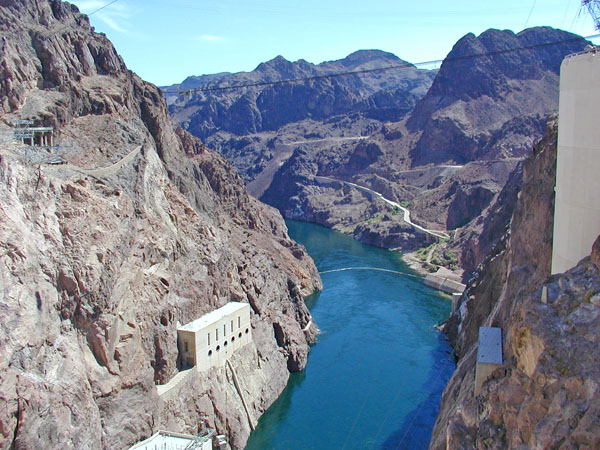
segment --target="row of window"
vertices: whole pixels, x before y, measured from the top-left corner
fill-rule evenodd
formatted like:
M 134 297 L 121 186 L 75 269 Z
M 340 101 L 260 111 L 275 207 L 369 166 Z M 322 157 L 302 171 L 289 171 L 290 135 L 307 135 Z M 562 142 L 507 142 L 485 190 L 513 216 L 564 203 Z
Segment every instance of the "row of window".
M 241 326 L 241 318 L 239 315 L 237 318 L 237 328 L 238 330 Z M 207 342 L 210 347 L 211 344 L 211 333 L 207 333 Z M 217 342 L 219 338 L 219 328 L 216 328 L 215 332 L 215 336 Z M 233 333 L 234 329 L 234 320 L 231 320 L 230 325 L 231 329 L 230 332 Z M 226 336 L 227 333 L 226 328 L 226 324 L 223 324 L 223 336 Z
M 218 352 L 219 352 L 221 348 L 220 345 L 217 345 L 215 350 Z M 212 356 L 213 352 L 214 351 L 210 350 L 208 352 L 208 357 Z M 224 341 L 223 346 L 226 347 L 227 347 L 228 343 L 228 341 Z M 242 333 L 240 331 L 238 334 L 238 338 L 240 338 L 242 337 Z M 232 344 L 235 340 L 235 336 L 232 336 L 231 339 Z M 247 328 L 246 327 L 245 334 L 247 334 L 249 333 L 249 329 Z

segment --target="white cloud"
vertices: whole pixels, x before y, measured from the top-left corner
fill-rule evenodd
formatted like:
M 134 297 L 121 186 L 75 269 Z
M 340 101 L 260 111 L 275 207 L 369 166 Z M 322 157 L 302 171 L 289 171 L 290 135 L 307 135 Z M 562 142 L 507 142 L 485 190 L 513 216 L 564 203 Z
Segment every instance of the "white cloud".
M 128 33 L 128 30 L 118 22 L 118 19 L 114 20 L 111 16 L 102 14 L 99 12 L 97 16 L 101 20 L 109 27 L 114 30 L 118 32 L 124 33 Z
M 76 4 L 82 12 L 87 14 L 94 13 L 92 17 L 103 22 L 112 30 L 122 33 L 129 33 L 129 19 L 132 15 L 132 11 L 127 4 L 118 2 L 108 5 L 108 0 L 82 0 L 76 2 Z

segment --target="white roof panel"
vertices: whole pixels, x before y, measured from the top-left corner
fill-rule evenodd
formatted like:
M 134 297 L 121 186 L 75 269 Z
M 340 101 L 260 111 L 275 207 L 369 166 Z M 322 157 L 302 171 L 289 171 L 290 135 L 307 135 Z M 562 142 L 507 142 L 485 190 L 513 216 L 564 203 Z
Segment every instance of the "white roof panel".
M 482 327 L 479 328 L 479 335 L 477 359 L 477 363 L 503 364 L 502 339 L 502 332 L 501 328 L 493 327 Z
M 178 330 L 187 331 L 192 331 L 192 332 L 200 330 L 213 323 L 217 322 L 224 317 L 234 313 L 246 307 L 250 307 L 248 303 L 236 302 L 230 302 L 222 307 L 212 311 L 189 323 L 178 327 Z

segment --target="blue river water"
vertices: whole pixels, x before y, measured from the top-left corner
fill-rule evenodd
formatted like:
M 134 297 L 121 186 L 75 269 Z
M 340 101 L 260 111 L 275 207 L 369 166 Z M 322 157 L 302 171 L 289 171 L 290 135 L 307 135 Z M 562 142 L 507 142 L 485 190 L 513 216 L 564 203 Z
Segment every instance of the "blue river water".
M 290 236 L 305 246 L 322 274 L 323 291 L 305 299 L 321 331 L 317 342 L 311 349 L 306 370 L 291 376 L 288 385 L 280 397 L 260 419 L 256 430 L 250 437 L 246 449 L 424 449 L 428 446 L 443 390 L 454 369 L 454 361 L 450 346 L 433 326 L 449 317 L 450 299 L 425 286 L 401 260 L 400 254 L 364 245 L 347 236 L 312 224 L 287 221 Z M 361 270 L 328 271 L 351 267 L 371 267 L 389 271 Z

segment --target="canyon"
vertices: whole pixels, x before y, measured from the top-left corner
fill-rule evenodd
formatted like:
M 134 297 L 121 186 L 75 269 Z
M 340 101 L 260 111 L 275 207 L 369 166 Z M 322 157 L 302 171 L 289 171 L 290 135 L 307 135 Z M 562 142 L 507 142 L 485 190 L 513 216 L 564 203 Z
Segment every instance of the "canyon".
M 407 223 L 401 213 L 374 193 L 411 210 L 411 218 L 424 228 L 450 231 L 452 238 L 427 249 L 443 264 L 451 262 L 462 269 L 467 287 L 443 328 L 454 348 L 458 365 L 444 392 L 430 444 L 431 449 L 599 448 L 600 442 L 597 414 L 600 376 L 597 361 L 599 240 L 595 243 L 590 255 L 564 274 L 550 275 L 557 138 L 557 118 L 559 67 L 565 55 L 581 51 L 587 43 L 582 38 L 560 31 L 542 27 L 519 32 L 489 30 L 476 37 L 470 33 L 459 41 L 441 65 L 425 95 L 417 99 L 412 109 L 378 117 L 372 112 L 339 110 L 326 119 L 315 116 L 283 124 L 277 130 L 257 128 L 239 135 L 223 127 L 213 133 L 205 127 L 205 139 L 230 158 L 254 195 L 279 209 L 285 217 L 314 222 L 337 229 L 367 243 L 393 249 L 412 250 L 429 245 L 428 238 Z M 504 364 L 484 382 L 481 393 L 474 395 L 479 326 L 499 327 L 503 332 Z M 170 111 L 185 128 L 202 120 L 194 115 L 194 101 L 208 102 L 220 80 L 200 81 L 187 97 L 171 98 Z M 251 107 L 255 120 L 264 113 L 259 100 Z
M 560 62 L 567 54 L 583 50 L 587 40 L 546 26 L 517 32 L 493 30 L 460 38 L 438 70 L 425 70 L 380 50 L 360 50 L 343 59 L 319 64 L 275 58 L 249 73 L 203 75 L 160 89 L 131 72 L 105 35 L 96 32 L 75 6 L 56 0 L 4 0 L 0 4 L 0 272 L 2 295 L 0 299 L 0 448 L 35 448 L 41 442 L 51 448 L 126 448 L 162 429 L 197 434 L 205 424 L 226 436 L 232 448 L 243 448 L 256 421 L 282 393 L 292 372 L 302 371 L 319 330 L 303 299 L 323 286 L 307 250 L 289 237 L 283 217 L 319 223 L 381 248 L 422 251 L 432 241 L 430 229 L 451 235 L 427 249 L 429 261 L 463 270 L 467 288 L 443 328 L 454 348 L 458 365 L 444 392 L 430 444 L 431 449 L 592 448 L 600 447 L 598 348 L 600 240 L 588 256 L 567 273 L 550 276 L 557 130 L 556 116 Z M 235 353 L 226 365 L 189 376 L 183 373 L 177 342 L 177 328 L 232 301 L 249 303 L 253 342 Z M 483 386 L 481 395 L 473 396 L 478 332 L 480 325 L 502 327 L 506 362 Z M 25 145 L 19 128 L 26 120 L 54 135 L 52 145 Z M 165 385 L 174 378 L 181 381 L 165 396 Z
M 547 116 L 558 109 L 558 69 L 565 55 L 584 49 L 586 41 L 578 36 L 548 27 L 536 27 L 517 33 L 490 29 L 478 36 L 469 33 L 456 43 L 438 70 L 425 70 L 380 51 L 360 50 L 341 60 L 314 65 L 305 61 L 289 62 L 280 57 L 258 66 L 254 72 L 189 78 L 179 85 L 162 88 L 168 100 L 170 113 L 178 123 L 227 157 L 237 169 L 253 195 L 280 210 L 286 218 L 315 222 L 352 235 L 363 242 L 380 247 L 410 251 L 430 244 L 426 235 L 407 224 L 393 207 L 343 182 L 349 182 L 368 188 L 410 209 L 414 222 L 428 229 L 453 230 L 454 239 L 436 247 L 437 261 L 455 261 L 453 268 L 463 268 L 465 282 L 500 236 L 484 225 L 498 202 L 513 198 L 502 192 L 512 174 L 542 136 Z M 331 101 L 317 112 L 318 99 L 331 97 L 333 91 L 340 104 Z M 336 68 L 343 76 L 319 78 Z M 394 102 L 373 100 L 395 96 Z M 306 92 L 301 102 L 295 92 Z M 287 113 L 293 104 L 298 114 Z M 277 100 L 280 109 L 271 106 Z

